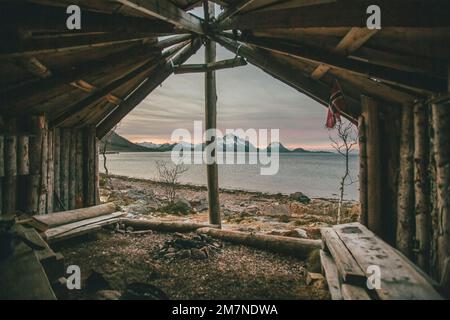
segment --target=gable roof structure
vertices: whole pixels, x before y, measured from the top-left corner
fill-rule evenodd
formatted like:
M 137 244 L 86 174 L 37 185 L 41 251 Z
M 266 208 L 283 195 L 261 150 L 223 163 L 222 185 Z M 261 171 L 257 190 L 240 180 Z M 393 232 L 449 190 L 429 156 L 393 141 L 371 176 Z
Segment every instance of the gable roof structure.
M 97 125 L 97 137 L 102 137 L 173 72 L 174 66 L 181 65 L 201 47 L 204 37 L 208 37 L 273 76 L 327 107 L 332 84 L 337 78 L 346 96 L 347 109 L 342 112 L 349 119 L 354 121 L 360 113 L 360 95 L 367 95 L 395 104 L 411 104 L 417 100 L 426 99 L 433 94 L 447 92 L 448 66 L 450 54 L 450 2 L 443 0 L 388 1 L 344 0 L 228 0 L 212 1 L 223 7 L 223 12 L 208 25 L 187 11 L 202 5 L 202 1 L 190 0 L 62 0 L 34 0 L 30 1 L 2 1 L 0 5 L 2 46 L 0 50 L 0 114 L 15 116 L 46 113 L 52 126 L 73 127 Z M 77 4 L 82 10 L 82 29 L 73 31 L 66 28 L 66 7 L 71 4 Z M 375 3 L 382 9 L 382 30 L 370 30 L 366 27 L 367 7 Z M 163 36 L 171 36 L 161 40 L 157 39 Z

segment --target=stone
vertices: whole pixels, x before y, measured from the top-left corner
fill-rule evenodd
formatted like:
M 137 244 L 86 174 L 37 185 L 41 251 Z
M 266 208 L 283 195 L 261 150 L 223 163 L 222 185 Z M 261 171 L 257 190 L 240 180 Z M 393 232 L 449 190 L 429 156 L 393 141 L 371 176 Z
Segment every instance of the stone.
M 325 282 L 325 279 L 323 275 L 319 273 L 316 273 L 308 272 L 306 279 L 306 284 L 309 285 L 315 284 L 317 282 Z
M 255 214 L 257 213 L 259 208 L 258 207 L 257 205 L 250 205 L 246 207 L 245 212 Z
M 181 250 L 177 252 L 176 255 L 177 258 L 184 259 L 191 257 L 191 251 L 189 250 Z
M 133 227 L 127 227 L 126 230 L 126 232 L 130 232 L 130 233 L 134 231 Z
M 307 231 L 303 229 L 299 228 L 295 229 L 295 230 L 297 233 L 299 238 L 301 238 L 305 239 L 309 238 Z
M 289 196 L 292 200 L 297 201 L 304 204 L 307 204 L 311 202 L 311 199 L 301 192 L 297 192 L 290 194 L 290 196 Z
M 86 289 L 92 292 L 93 291 L 107 290 L 111 289 L 109 282 L 106 280 L 102 273 L 93 270 L 89 276 L 86 281 Z
M 261 214 L 265 216 L 280 217 L 285 216 L 290 217 L 291 213 L 288 205 L 284 204 L 268 204 L 270 205 L 266 205 L 261 211 Z
M 122 295 L 119 291 L 113 290 L 101 290 L 96 293 L 94 299 L 97 300 L 118 300 L 120 299 Z
M 178 198 L 172 203 L 167 206 L 163 209 L 169 213 L 178 214 L 187 214 L 191 212 L 192 212 L 192 207 L 190 203 L 186 199 L 182 198 Z
M 203 251 L 199 249 L 193 248 L 195 249 L 191 249 L 191 257 L 196 260 L 204 260 L 208 258 L 208 254 Z

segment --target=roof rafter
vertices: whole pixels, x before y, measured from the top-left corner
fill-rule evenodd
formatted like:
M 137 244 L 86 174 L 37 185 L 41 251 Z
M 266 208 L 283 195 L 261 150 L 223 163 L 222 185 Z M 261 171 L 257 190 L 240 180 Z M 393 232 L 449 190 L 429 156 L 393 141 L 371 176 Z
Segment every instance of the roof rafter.
M 340 69 L 370 78 L 375 78 L 384 82 L 395 85 L 422 92 L 427 90 L 430 92 L 439 92 L 445 89 L 447 84 L 445 80 L 439 79 L 423 74 L 408 72 L 386 67 L 374 65 L 367 62 L 350 59 L 344 56 L 331 53 L 323 49 L 313 47 L 308 45 L 292 43 L 292 42 L 267 38 L 247 36 L 238 37 L 239 40 L 268 50 L 303 59 L 316 63 L 325 63 L 328 70 L 332 67 Z M 311 77 L 317 81 L 322 77 Z
M 153 17 L 163 20 L 183 29 L 199 34 L 204 34 L 204 32 L 201 19 L 190 14 L 179 8 L 167 0 L 112 0 L 115 1 Z
M 104 137 L 108 132 L 142 101 L 156 88 L 172 74 L 175 65 L 183 64 L 186 61 L 194 54 L 197 52 L 201 45 L 200 39 L 194 39 L 191 44 L 181 50 L 173 57 L 171 61 L 167 61 L 167 59 L 162 59 L 156 68 L 152 71 L 144 82 L 130 95 L 126 98 L 124 102 L 119 105 L 103 119 L 97 127 L 97 137 L 100 139 Z
M 231 18 L 225 23 L 219 26 L 221 30 L 238 29 L 242 30 L 253 29 L 278 28 L 340 27 L 366 27 L 368 14 L 367 16 L 366 10 L 369 5 L 376 4 L 380 6 L 382 11 L 382 25 L 384 28 L 389 27 L 445 27 L 450 26 L 450 19 L 448 19 L 448 12 L 450 12 L 450 3 L 447 1 L 437 1 L 440 3 L 432 5 L 428 3 L 415 1 L 406 1 L 379 0 L 375 1 L 360 0 L 356 1 L 348 1 L 272 11 L 250 12 L 243 15 L 237 15 Z

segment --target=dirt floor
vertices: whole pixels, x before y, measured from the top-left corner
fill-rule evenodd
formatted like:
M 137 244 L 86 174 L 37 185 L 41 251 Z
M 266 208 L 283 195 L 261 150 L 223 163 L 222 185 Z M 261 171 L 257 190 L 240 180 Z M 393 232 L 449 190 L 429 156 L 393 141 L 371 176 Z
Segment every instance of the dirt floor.
M 124 294 L 129 286 L 138 283 L 151 285 L 156 296 L 151 299 L 157 299 L 166 296 L 171 299 L 328 299 L 329 295 L 324 281 L 317 281 L 306 285 L 307 267 L 304 261 L 287 256 L 275 254 L 242 246 L 229 244 L 221 242 L 217 243 L 219 249 L 205 258 L 198 259 L 192 257 L 168 259 L 159 256 L 161 249 L 168 242 L 172 241 L 176 238 L 194 236 L 188 235 L 154 233 L 138 235 L 129 233 L 122 234 L 111 231 L 105 231 L 82 241 L 76 239 L 57 248 L 64 256 L 66 265 L 79 265 L 82 276 L 82 290 L 69 291 L 69 295 L 61 298 L 72 299 L 103 299 L 96 291 L 109 289 Z

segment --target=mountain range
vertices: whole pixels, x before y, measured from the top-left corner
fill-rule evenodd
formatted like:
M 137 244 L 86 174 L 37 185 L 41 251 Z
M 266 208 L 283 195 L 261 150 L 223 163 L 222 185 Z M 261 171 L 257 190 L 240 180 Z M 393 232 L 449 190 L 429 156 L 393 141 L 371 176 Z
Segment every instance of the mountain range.
M 107 142 L 106 149 L 107 152 L 165 152 L 170 151 L 174 148 L 176 144 L 171 144 L 167 143 L 161 144 L 157 144 L 149 142 L 134 143 L 119 135 L 113 132 L 112 134 L 101 140 L 101 150 L 103 150 L 105 142 Z M 231 134 L 217 139 L 218 146 L 222 145 L 222 151 L 231 150 L 235 151 L 243 149 L 245 152 L 254 151 L 265 151 L 270 152 L 277 145 L 280 153 L 331 153 L 324 151 L 312 151 L 302 148 L 290 149 L 286 147 L 281 143 L 277 142 L 270 144 L 267 148 L 259 149 L 254 146 L 248 141 Z M 181 142 L 184 146 L 185 150 L 194 150 L 195 147 L 203 149 L 204 147 L 204 143 L 200 145 L 195 145 L 185 142 Z

